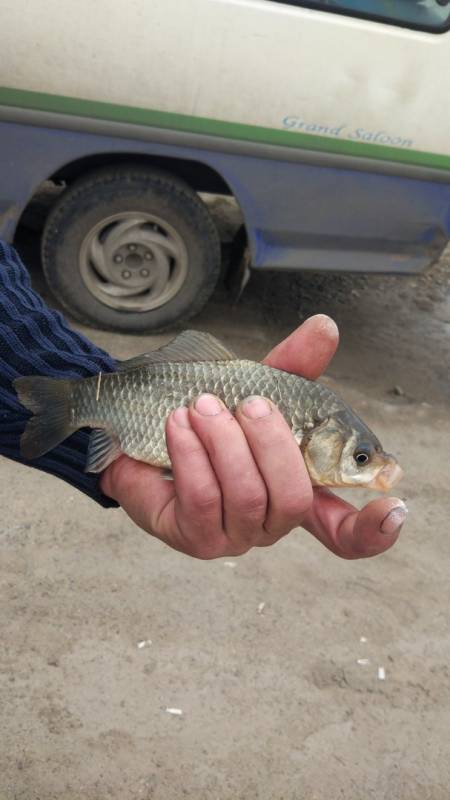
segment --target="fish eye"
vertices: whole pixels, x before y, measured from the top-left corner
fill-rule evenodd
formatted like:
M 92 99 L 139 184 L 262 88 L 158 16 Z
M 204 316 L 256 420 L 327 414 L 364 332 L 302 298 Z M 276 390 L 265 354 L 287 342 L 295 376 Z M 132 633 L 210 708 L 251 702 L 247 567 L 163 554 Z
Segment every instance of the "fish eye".
M 369 445 L 365 445 L 363 444 L 358 446 L 354 453 L 354 459 L 358 466 L 362 466 L 366 465 L 369 461 L 373 451 L 373 448 Z

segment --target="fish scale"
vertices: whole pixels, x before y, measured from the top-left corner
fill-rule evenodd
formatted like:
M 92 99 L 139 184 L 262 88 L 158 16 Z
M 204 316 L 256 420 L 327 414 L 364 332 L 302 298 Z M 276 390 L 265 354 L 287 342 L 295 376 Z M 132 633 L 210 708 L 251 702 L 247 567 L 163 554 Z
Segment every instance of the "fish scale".
M 297 437 L 313 424 L 320 422 L 332 413 L 344 408 L 344 404 L 326 387 L 291 374 L 247 360 L 158 364 L 101 376 L 100 385 L 97 376 L 74 386 L 72 403 L 74 425 L 107 428 L 118 436 L 122 451 L 131 456 L 160 466 L 171 467 L 165 440 L 165 422 L 170 413 L 180 406 L 187 406 L 203 392 L 212 393 L 219 397 L 232 412 L 249 395 L 263 395 L 278 406 Z

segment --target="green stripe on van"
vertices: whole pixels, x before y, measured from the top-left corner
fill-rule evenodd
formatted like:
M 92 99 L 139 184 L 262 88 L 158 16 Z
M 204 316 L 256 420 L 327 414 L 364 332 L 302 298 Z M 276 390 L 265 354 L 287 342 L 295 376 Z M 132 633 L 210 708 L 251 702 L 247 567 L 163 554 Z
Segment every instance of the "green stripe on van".
M 446 170 L 450 169 L 450 156 L 409 149 L 346 140 L 294 131 L 289 131 L 187 115 L 82 99 L 31 91 L 0 87 L 0 105 L 16 107 L 32 110 L 84 117 L 159 128 L 253 142 L 356 157 L 360 157 Z

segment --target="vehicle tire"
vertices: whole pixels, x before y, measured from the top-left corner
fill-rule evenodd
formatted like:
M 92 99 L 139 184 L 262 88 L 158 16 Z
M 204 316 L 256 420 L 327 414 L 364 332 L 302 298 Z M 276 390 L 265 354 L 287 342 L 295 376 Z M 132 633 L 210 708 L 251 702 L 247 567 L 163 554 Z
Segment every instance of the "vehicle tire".
M 73 317 L 85 324 L 106 329 L 135 332 L 160 331 L 185 321 L 200 311 L 214 290 L 220 273 L 220 242 L 216 228 L 204 203 L 190 187 L 175 176 L 141 166 L 119 165 L 92 172 L 76 181 L 62 194 L 49 215 L 42 237 L 42 258 L 44 272 L 51 291 Z

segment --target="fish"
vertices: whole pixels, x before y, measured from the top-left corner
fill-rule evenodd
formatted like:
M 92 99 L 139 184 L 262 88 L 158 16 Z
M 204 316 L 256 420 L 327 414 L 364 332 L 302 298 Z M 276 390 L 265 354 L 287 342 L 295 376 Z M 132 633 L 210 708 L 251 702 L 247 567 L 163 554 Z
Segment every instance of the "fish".
M 264 396 L 277 406 L 285 418 L 301 451 L 313 485 L 332 487 L 361 487 L 388 492 L 403 474 L 395 457 L 385 452 L 379 440 L 358 415 L 328 387 L 323 384 L 253 361 L 239 358 L 219 341 L 207 333 L 186 330 L 163 347 L 118 363 L 117 371 L 74 380 L 32 376 L 18 378 L 13 382 L 20 401 L 32 414 L 21 437 L 21 452 L 25 459 L 39 458 L 81 428 L 93 428 L 88 445 L 86 472 L 100 473 L 122 454 L 166 470 L 171 468 L 165 435 L 166 420 L 171 412 L 182 406 L 189 407 L 201 393 L 215 394 L 233 412 L 246 397 L 257 395 Z

